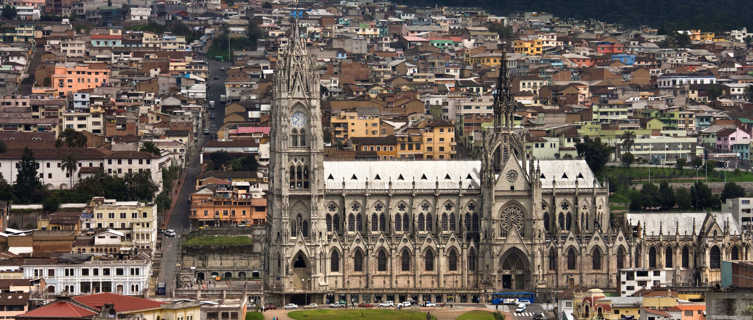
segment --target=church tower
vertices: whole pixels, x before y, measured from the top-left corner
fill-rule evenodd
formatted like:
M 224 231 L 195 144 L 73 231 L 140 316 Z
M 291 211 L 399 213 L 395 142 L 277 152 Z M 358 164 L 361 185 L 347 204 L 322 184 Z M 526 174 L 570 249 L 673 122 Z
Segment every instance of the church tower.
M 319 78 L 314 62 L 308 54 L 305 39 L 301 38 L 296 21 L 292 21 L 289 44 L 279 56 L 276 64 L 271 114 L 270 153 L 270 178 L 266 256 L 265 265 L 265 290 L 287 302 L 308 303 L 304 297 L 318 290 L 321 274 L 319 259 L 321 247 L 327 239 L 321 234 L 326 228 L 324 220 L 320 214 L 323 210 L 324 182 L 323 175 L 323 145 L 321 120 Z

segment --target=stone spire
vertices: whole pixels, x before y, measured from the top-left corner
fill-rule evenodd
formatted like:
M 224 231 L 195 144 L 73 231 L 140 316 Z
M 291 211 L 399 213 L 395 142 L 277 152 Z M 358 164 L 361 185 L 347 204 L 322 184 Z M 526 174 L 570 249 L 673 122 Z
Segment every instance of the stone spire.
M 279 56 L 276 67 L 275 88 L 276 97 L 305 98 L 319 98 L 319 76 L 315 69 L 315 65 L 312 59 L 308 54 L 305 39 L 300 36 L 300 31 L 297 20 L 293 20 L 290 32 L 288 45 L 284 52 Z
M 494 103 L 494 123 L 495 131 L 499 132 L 504 129 L 511 130 L 513 126 L 513 114 L 515 107 L 515 102 L 511 92 L 511 86 L 506 61 L 506 52 L 503 50 L 500 63 L 499 74 L 497 81 Z

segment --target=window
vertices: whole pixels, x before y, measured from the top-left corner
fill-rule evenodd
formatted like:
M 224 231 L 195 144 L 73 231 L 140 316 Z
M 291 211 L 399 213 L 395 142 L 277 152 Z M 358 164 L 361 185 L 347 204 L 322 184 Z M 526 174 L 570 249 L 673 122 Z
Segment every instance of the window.
M 674 267 L 673 266 L 673 251 L 671 247 L 667 247 L 665 250 L 665 267 L 670 268 Z
M 624 268 L 624 264 L 625 252 L 623 247 L 621 245 L 618 249 L 617 256 L 617 268 L 618 270 Z
M 457 255 L 455 250 L 453 249 L 451 249 L 449 254 L 448 257 L 448 269 L 451 271 L 457 271 Z
M 407 249 L 403 249 L 403 251 L 401 255 L 401 270 L 404 271 L 410 271 L 411 261 L 411 257 L 410 253 Z
M 48 269 L 48 277 L 54 277 L 55 275 L 55 269 Z
M 386 254 L 384 250 L 380 250 L 378 256 L 378 266 L 377 271 L 387 271 L 387 258 Z
M 600 248 L 599 247 L 595 247 L 592 251 L 592 269 L 595 270 L 601 270 L 602 266 L 602 262 L 601 261 L 602 257 L 602 253 Z
M 339 254 L 337 250 L 333 250 L 331 256 L 331 261 L 330 259 L 331 267 L 330 265 L 331 272 L 339 272 L 339 263 L 340 265 L 339 258 Z
M 427 250 L 424 257 L 424 267 L 425 271 L 433 271 L 434 269 L 434 254 L 432 250 Z
M 556 262 L 557 256 L 556 251 L 554 248 L 550 248 L 549 253 L 548 260 L 549 258 L 549 270 L 552 271 L 556 270 L 557 260 Z
M 401 214 L 396 214 L 394 219 L 395 223 L 395 231 L 401 231 L 402 224 L 401 219 Z
M 476 256 L 475 249 L 471 248 L 468 257 L 468 270 L 471 271 L 476 271 Z
M 354 272 L 362 272 L 363 270 L 363 255 L 360 249 L 356 249 L 356 251 L 354 255 L 353 268 Z
M 656 251 L 655 247 L 651 247 L 649 250 L 649 268 L 656 268 L 657 262 Z
M 570 247 L 568 251 L 567 262 L 568 271 L 569 270 L 575 270 L 576 268 L 576 262 L 577 258 L 576 257 L 576 253 L 574 248 Z
M 710 251 L 709 255 L 710 261 L 710 268 L 715 269 L 720 269 L 721 254 L 720 250 L 718 246 L 713 246 Z

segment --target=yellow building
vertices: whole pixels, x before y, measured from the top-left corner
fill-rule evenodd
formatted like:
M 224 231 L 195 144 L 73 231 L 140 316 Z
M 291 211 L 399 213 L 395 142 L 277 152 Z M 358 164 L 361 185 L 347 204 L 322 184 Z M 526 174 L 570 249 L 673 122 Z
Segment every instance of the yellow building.
M 94 230 L 112 229 L 124 233 L 126 241 L 132 242 L 135 247 L 145 249 L 155 248 L 158 228 L 157 221 L 157 206 L 154 204 L 150 204 L 134 201 L 117 201 L 113 199 L 106 199 L 102 197 L 93 197 L 87 205 L 81 219 L 81 229 L 85 231 Z
M 480 53 L 482 54 L 471 55 L 468 61 L 471 64 L 475 65 L 479 64 L 488 67 L 498 67 L 502 58 L 502 53 Z
M 376 137 L 380 137 L 380 117 L 373 115 L 359 115 L 358 112 L 352 111 L 343 111 L 330 117 L 331 138 L 333 143 L 347 141 L 351 138 Z
M 543 55 L 543 39 L 531 39 L 529 40 L 515 40 L 513 44 L 513 48 L 515 53 L 526 55 Z
M 435 159 L 454 159 L 456 156 L 456 147 L 454 127 L 449 121 L 436 121 L 435 122 L 427 123 L 422 132 L 423 148 L 424 159 L 430 160 Z
M 702 32 L 698 29 L 693 29 L 695 30 L 688 30 L 687 33 L 688 36 L 691 41 L 714 41 L 715 39 L 715 33 L 711 32 Z

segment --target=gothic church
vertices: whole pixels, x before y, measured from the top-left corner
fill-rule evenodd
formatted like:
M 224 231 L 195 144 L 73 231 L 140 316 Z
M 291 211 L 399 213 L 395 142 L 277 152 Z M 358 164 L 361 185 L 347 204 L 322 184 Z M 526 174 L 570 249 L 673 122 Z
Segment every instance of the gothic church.
M 618 268 L 673 268 L 676 284 L 713 281 L 718 275 L 718 259 L 748 257 L 748 246 L 731 221 L 724 222 L 706 213 L 691 223 L 679 215 L 674 222 L 649 215 L 634 214 L 627 223 L 644 227 L 617 229 L 611 227 L 607 185 L 597 180 L 584 160 L 539 161 L 526 155 L 524 136 L 512 128 L 514 105 L 504 65 L 497 84 L 494 127 L 485 133 L 482 160 L 386 161 L 324 161 L 318 70 L 294 24 L 289 44 L 277 61 L 272 116 L 269 206 L 264 268 L 264 289 L 268 300 L 277 303 L 309 303 L 399 301 L 471 302 L 488 301 L 489 293 L 506 290 L 543 290 L 571 287 L 617 288 Z

